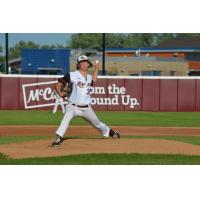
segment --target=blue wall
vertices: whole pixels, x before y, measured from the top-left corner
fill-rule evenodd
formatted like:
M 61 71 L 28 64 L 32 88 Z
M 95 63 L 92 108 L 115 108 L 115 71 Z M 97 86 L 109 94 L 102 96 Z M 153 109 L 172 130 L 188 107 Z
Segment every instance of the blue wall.
M 22 49 L 21 55 L 22 57 L 22 74 L 47 74 L 52 70 L 41 70 L 41 68 L 46 69 L 48 68 L 53 69 L 61 69 L 57 71 L 57 74 L 65 74 L 69 72 L 70 60 L 70 49 Z

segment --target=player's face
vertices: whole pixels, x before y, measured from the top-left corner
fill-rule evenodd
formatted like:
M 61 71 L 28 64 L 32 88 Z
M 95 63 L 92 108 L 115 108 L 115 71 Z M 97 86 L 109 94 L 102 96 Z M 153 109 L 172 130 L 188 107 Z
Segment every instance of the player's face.
M 87 71 L 89 66 L 89 65 L 88 61 L 81 61 L 79 64 L 79 69 L 83 71 Z

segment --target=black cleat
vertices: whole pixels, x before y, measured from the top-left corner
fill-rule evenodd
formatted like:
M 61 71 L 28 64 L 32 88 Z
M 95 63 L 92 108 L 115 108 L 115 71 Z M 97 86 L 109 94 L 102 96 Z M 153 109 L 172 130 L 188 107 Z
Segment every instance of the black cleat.
M 53 141 L 52 146 L 57 146 L 61 144 L 63 142 L 63 138 L 60 136 L 56 134 L 56 138 L 54 142 Z
M 120 136 L 119 132 L 116 132 L 111 129 L 110 128 L 109 136 L 113 138 L 120 138 Z
M 120 136 L 119 132 L 114 132 L 113 138 L 120 138 Z

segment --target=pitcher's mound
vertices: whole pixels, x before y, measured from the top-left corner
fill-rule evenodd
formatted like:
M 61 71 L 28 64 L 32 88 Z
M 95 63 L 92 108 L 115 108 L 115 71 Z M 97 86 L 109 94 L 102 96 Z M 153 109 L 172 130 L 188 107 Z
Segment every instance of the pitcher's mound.
M 60 146 L 56 147 L 51 147 L 50 145 L 52 141 L 48 140 L 41 140 L 26 142 L 15 144 L 10 144 L 0 145 L 0 152 L 5 154 L 12 158 L 19 158 L 42 157 L 48 157 L 59 156 L 80 154 L 99 153 L 130 153 L 165 154 L 173 154 L 196 155 L 200 155 L 200 146 L 174 141 L 163 140 L 159 139 L 66 139 Z

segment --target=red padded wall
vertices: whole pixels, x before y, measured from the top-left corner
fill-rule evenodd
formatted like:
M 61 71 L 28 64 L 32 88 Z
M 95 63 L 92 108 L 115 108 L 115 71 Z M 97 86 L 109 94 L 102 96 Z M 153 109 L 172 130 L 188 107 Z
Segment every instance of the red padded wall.
M 117 99 L 119 104 L 115 105 L 93 105 L 94 110 L 110 110 L 143 111 L 200 111 L 200 79 L 120 79 L 116 77 L 115 79 L 111 79 L 107 78 L 100 79 L 95 83 L 94 87 L 103 90 L 103 94 L 92 94 L 92 97 L 99 98 L 112 98 L 117 95 Z M 24 100 L 22 86 L 26 84 L 55 81 L 57 78 L 19 77 L 0 77 L 0 108 L 3 110 L 8 109 L 24 109 Z M 50 85 L 30 86 L 25 87 L 25 91 L 27 96 L 26 99 L 27 101 L 31 90 L 40 89 L 44 89 L 47 87 L 53 88 L 53 84 Z M 120 93 L 121 94 L 108 94 L 108 85 L 112 86 L 112 93 L 114 84 L 117 92 L 117 87 L 121 92 L 124 87 L 124 94 Z M 36 105 L 39 103 L 36 101 L 28 102 L 28 106 Z M 41 98 L 40 104 L 52 103 L 52 99 L 48 103 Z M 132 106 L 135 108 L 131 108 L 131 98 L 137 105 Z M 52 109 L 52 107 L 43 107 L 37 109 Z M 121 104 L 123 100 L 126 105 Z
M 179 81 L 178 79 L 178 111 L 195 111 L 195 79 L 189 80 L 184 80 L 180 79 Z
M 124 107 L 122 103 L 122 99 L 121 94 L 117 94 L 117 91 L 122 89 L 123 91 L 124 83 L 124 79 L 108 79 L 108 87 L 111 87 L 110 92 L 113 92 L 109 94 L 108 93 L 108 98 L 114 99 L 113 100 L 114 103 L 119 103 L 115 105 L 112 105 L 108 106 L 108 110 L 112 111 L 113 110 L 124 110 Z
M 20 101 L 19 105 L 20 103 L 20 109 L 25 109 L 24 102 L 23 91 L 22 86 L 25 85 L 35 83 L 37 83 L 37 78 L 20 78 L 19 84 L 20 86 L 19 85 L 20 90 L 19 103 Z M 35 89 L 38 87 L 36 86 L 26 86 L 25 89 L 25 93 L 28 94 L 29 94 L 30 90 Z M 30 105 L 37 105 L 37 103 L 35 102 L 30 102 L 32 103 L 27 103 L 28 107 Z M 28 100 L 27 98 L 26 101 Z M 28 99 L 28 96 L 27 97 Z
M 160 80 L 156 79 L 143 79 L 143 95 L 142 93 L 143 98 L 143 102 L 142 107 L 143 111 L 159 111 L 159 84 Z
M 19 78 L 13 77 L 4 77 L 2 78 L 1 79 L 1 108 L 4 109 L 11 110 L 15 110 L 19 109 Z
M 49 82 L 50 82 L 58 80 L 54 78 L 47 78 L 49 79 L 45 78 L 38 78 L 38 83 Z M 54 100 L 50 100 L 46 102 L 45 99 L 44 100 L 41 96 L 40 103 L 43 104 L 47 104 L 47 103 L 49 104 L 54 103 Z M 47 87 L 46 83 L 45 85 L 38 85 L 38 89 L 41 90 L 41 89 L 43 90 Z M 50 84 L 49 83 L 48 88 L 51 88 L 51 91 L 55 90 L 54 89 L 55 84 Z M 54 108 L 51 106 L 47 106 L 49 107 L 43 107 L 44 110 L 49 110 L 50 108 L 50 110 Z M 47 98 L 50 98 L 50 96 L 51 95 L 47 94 Z M 60 109 L 60 106 L 58 106 L 58 109 Z
M 200 111 L 200 79 L 197 79 L 196 82 L 196 111 Z
M 140 111 L 142 108 L 142 80 L 140 79 L 125 79 L 125 82 L 126 94 L 131 96 L 131 98 L 135 98 L 136 99 L 135 102 L 137 101 L 136 106 L 135 104 L 134 108 L 131 108 L 130 105 L 125 105 L 125 110 L 129 111 L 131 110 Z
M 108 97 L 107 87 L 108 83 L 107 85 L 108 80 L 106 79 L 98 79 L 96 83 L 95 82 L 94 87 L 98 88 L 98 87 L 100 88 L 99 93 L 99 94 L 91 94 L 92 99 L 93 98 L 96 97 L 94 98 L 99 98 Z M 92 108 L 95 110 L 108 110 L 108 106 L 106 105 L 98 105 L 98 106 L 96 105 L 92 105 Z M 105 94 L 100 94 L 101 89 L 103 86 L 105 89 Z
M 160 82 L 160 111 L 177 111 L 177 80 L 163 79 L 161 79 Z

